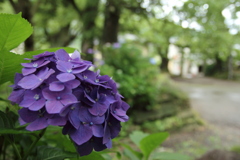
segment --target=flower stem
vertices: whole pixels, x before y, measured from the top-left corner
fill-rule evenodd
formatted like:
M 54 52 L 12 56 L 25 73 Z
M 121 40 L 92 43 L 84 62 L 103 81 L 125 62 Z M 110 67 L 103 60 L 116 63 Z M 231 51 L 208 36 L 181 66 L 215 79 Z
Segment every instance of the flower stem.
M 31 152 L 33 148 L 34 148 L 37 143 L 41 138 L 44 134 L 46 130 L 46 128 L 44 129 L 40 131 L 42 132 L 40 132 L 35 140 L 31 145 L 25 155 L 22 160 L 26 160 L 28 156 Z
M 21 156 L 17 147 L 15 143 L 12 139 L 12 137 L 8 136 L 6 136 L 6 140 L 9 141 L 9 142 L 12 146 L 16 153 L 18 158 L 21 159 Z M 5 153 L 6 147 L 5 145 L 4 148 L 3 152 L 4 152 L 3 157 L 5 160 L 5 155 L 6 157 Z M 4 142 L 4 144 L 5 144 L 5 143 Z
M 21 159 L 21 156 L 17 147 L 13 141 L 12 145 L 19 159 Z

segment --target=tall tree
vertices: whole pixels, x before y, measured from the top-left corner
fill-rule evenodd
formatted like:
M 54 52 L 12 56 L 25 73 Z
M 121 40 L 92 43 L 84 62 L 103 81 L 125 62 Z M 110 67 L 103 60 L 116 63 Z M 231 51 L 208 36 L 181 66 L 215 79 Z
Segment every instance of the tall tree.
M 28 0 L 18 0 L 16 1 L 12 0 L 8 0 L 13 8 L 16 14 L 17 13 L 22 12 L 22 17 L 26 19 L 33 25 L 33 16 L 36 12 L 41 2 L 41 0 L 36 0 L 35 2 Z M 34 34 L 32 34 L 25 42 L 25 51 L 29 51 L 34 50 Z

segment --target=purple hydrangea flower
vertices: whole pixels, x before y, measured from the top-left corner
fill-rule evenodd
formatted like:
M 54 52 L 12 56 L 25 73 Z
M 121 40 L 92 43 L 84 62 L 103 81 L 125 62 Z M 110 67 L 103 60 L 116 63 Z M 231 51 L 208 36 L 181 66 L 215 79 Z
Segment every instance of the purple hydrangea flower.
M 89 155 L 93 149 L 96 151 L 100 151 L 107 148 L 111 148 L 112 144 L 112 139 L 118 135 L 121 129 L 121 125 L 120 122 L 125 122 L 129 119 L 126 113 L 129 107 L 130 106 L 121 99 L 123 98 L 118 92 L 116 82 L 106 75 L 100 75 L 100 71 L 95 72 L 88 69 L 92 66 L 92 63 L 88 61 L 82 60 L 80 54 L 76 51 L 70 55 L 65 50 L 61 49 L 55 52 L 45 52 L 41 54 L 33 56 L 29 63 L 22 63 L 22 74 L 16 73 L 14 83 L 11 87 L 14 89 L 8 99 L 12 102 L 18 104 L 22 107 L 19 111 L 19 121 L 21 125 L 29 123 L 26 129 L 30 131 L 40 130 L 45 128 L 50 125 L 63 127 L 63 134 L 67 134 L 74 143 L 80 156 Z
M 115 48 L 116 49 L 121 47 L 121 44 L 119 42 L 115 42 L 114 44 L 113 42 L 113 48 Z

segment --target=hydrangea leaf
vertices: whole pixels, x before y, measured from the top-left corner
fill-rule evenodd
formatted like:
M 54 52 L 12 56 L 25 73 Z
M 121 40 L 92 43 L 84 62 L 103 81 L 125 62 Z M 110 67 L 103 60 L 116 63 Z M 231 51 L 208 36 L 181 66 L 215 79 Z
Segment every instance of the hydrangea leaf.
M 36 133 L 38 132 L 27 131 L 24 129 L 20 130 L 16 129 L 4 129 L 4 128 L 0 130 L 0 134 L 31 134 Z
M 121 143 L 121 145 L 125 148 L 124 151 L 125 156 L 129 157 L 131 160 L 138 160 L 142 159 L 143 156 L 142 153 L 139 152 L 134 150 L 132 147 L 126 144 Z
M 0 84 L 3 84 L 4 82 L 11 81 L 11 83 L 14 79 L 15 73 L 20 73 L 22 68 L 20 64 L 23 60 L 23 56 L 12 53 L 5 50 L 4 50 L 0 52 L 1 56 L 0 57 Z
M 58 148 L 54 147 L 45 146 L 41 146 L 36 150 L 38 150 L 38 154 L 36 158 L 36 159 L 47 160 L 56 160 L 68 158 L 75 158 L 77 157 L 77 153 L 75 153 L 64 151 Z
M 4 49 L 10 50 L 15 48 L 21 43 L 24 41 L 32 34 L 33 30 L 33 29 L 30 23 L 25 19 L 21 17 L 21 13 L 15 15 L 11 14 L 0 14 L 0 51 Z
M 4 112 L 0 111 L 0 130 L 4 130 L 4 128 L 9 128 L 7 129 L 13 128 L 13 123 Z
M 161 132 L 159 133 L 155 133 L 148 136 L 147 136 L 140 141 L 140 148 L 144 155 L 144 158 L 147 160 L 149 157 L 152 151 L 158 147 L 169 135 L 167 132 Z
M 30 56 L 40 54 L 45 52 L 46 51 L 50 52 L 54 52 L 60 49 L 64 49 L 65 51 L 69 53 L 73 53 L 76 49 L 75 48 L 67 47 L 55 47 L 57 48 L 52 48 L 40 50 L 34 51 L 25 52 L 24 54 L 25 56 L 28 55 Z M 27 57 L 30 58 L 32 57 Z
M 80 160 L 105 160 L 102 155 L 96 152 L 92 152 L 92 153 L 86 156 L 81 157 Z
M 130 138 L 139 148 L 140 146 L 140 141 L 144 138 L 150 134 L 145 133 L 141 131 L 134 131 L 134 132 L 130 134 Z

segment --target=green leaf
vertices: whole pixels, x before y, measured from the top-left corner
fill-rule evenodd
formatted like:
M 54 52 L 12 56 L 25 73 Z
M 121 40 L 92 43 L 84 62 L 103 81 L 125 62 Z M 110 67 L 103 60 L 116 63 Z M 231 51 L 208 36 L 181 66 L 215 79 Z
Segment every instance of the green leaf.
M 0 134 L 31 134 L 36 133 L 34 132 L 23 130 L 11 129 L 3 128 L 0 130 Z
M 30 56 L 40 54 L 46 52 L 44 51 L 54 52 L 60 49 L 64 49 L 65 51 L 69 53 L 73 53 L 76 49 L 75 48 L 67 47 L 55 47 L 57 48 L 52 48 L 40 50 L 34 51 L 25 52 L 24 54 L 25 58 L 26 56 Z M 27 57 L 30 58 L 32 57 Z
M 120 152 L 119 151 L 111 150 L 104 150 L 99 152 L 97 152 L 104 156 L 107 155 L 109 155 L 109 153 L 115 153 L 117 158 L 120 159 L 121 159 L 121 155 L 122 156 Z M 105 157 L 105 159 L 106 159 L 106 158 Z M 112 159 L 112 158 L 111 157 L 111 159 Z
M 7 129 L 13 128 L 13 123 L 4 112 L 0 111 L 0 130 L 3 130 L 5 128 L 9 128 Z
M 158 147 L 169 135 L 167 132 L 162 132 L 160 133 L 155 133 L 148 136 L 144 138 L 140 141 L 140 148 L 143 153 L 146 160 L 147 160 L 152 151 Z
M 153 159 L 156 160 L 191 160 L 192 158 L 186 155 L 181 154 L 177 153 L 161 152 L 159 153 L 154 154 Z
M 130 134 L 130 138 L 139 148 L 140 146 L 140 141 L 145 137 L 149 135 L 150 134 L 145 133 L 141 131 L 135 131 Z
M 9 81 L 13 82 L 15 74 L 15 73 L 20 72 L 22 67 L 21 67 L 20 63 L 23 62 L 23 56 L 21 55 L 16 54 L 9 52 L 5 50 L 2 50 L 0 54 L 1 54 L 0 59 L 0 84 L 4 84 L 2 83 Z
M 33 30 L 33 29 L 30 23 L 25 19 L 21 17 L 21 13 L 20 13 L 16 15 L 10 14 L 0 14 L 0 51 L 4 49 L 10 50 L 17 47 L 17 46 L 25 40 L 32 34 Z
M 105 160 L 102 156 L 102 155 L 96 152 L 92 152 L 92 153 L 86 156 L 80 157 L 80 160 Z
M 129 157 L 131 160 L 140 160 L 142 159 L 138 158 L 135 154 L 134 155 L 132 151 L 128 149 L 124 149 L 124 152 L 125 156 Z
M 124 148 L 125 146 L 125 150 L 124 151 L 126 155 L 130 158 L 135 160 L 140 159 L 142 159 L 143 155 L 139 152 L 132 149 L 133 148 L 126 144 L 121 144 Z
M 77 157 L 77 153 L 67 152 L 55 147 L 53 148 L 54 147 L 44 146 L 40 146 L 39 148 L 38 146 L 37 153 L 38 153 L 37 156 L 37 160 L 56 160 L 68 158 L 73 158 Z

